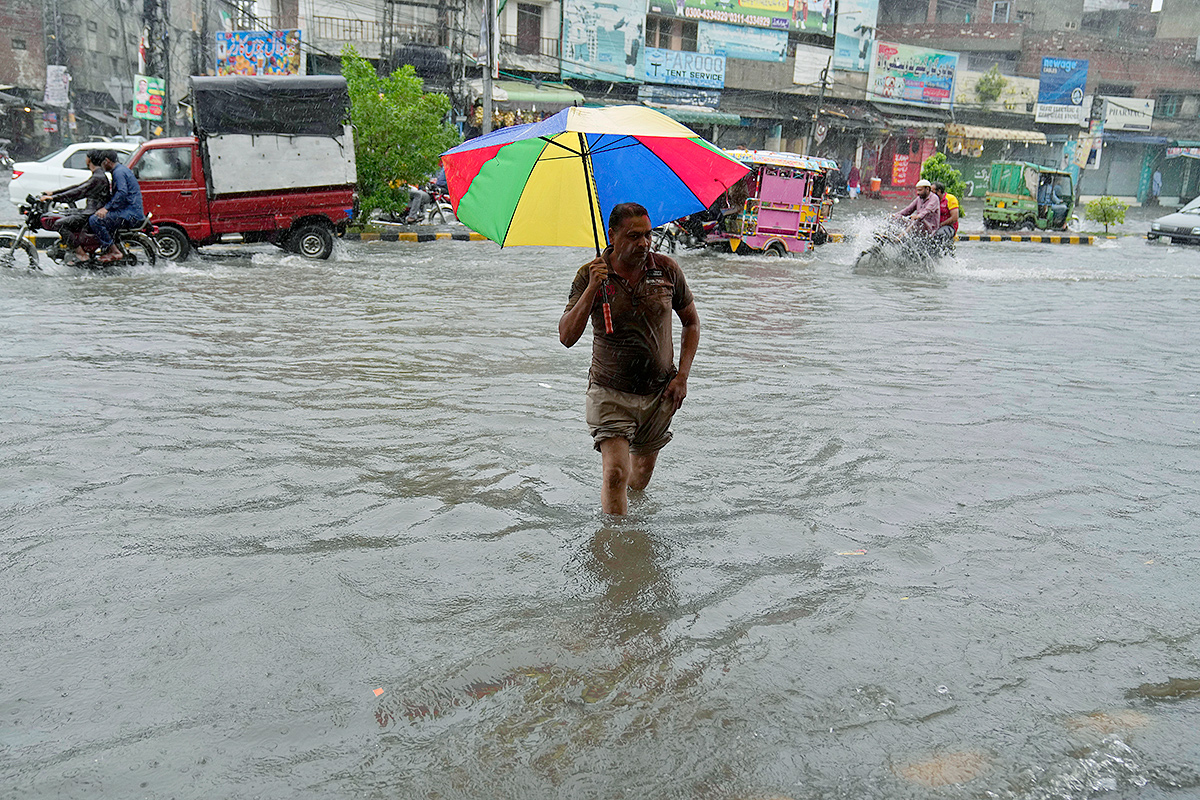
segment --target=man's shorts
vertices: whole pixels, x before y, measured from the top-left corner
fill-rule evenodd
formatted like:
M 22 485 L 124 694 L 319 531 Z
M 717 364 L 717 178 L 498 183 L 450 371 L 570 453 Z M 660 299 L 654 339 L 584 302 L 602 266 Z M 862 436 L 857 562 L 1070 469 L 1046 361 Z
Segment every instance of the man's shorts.
M 599 451 L 601 442 L 612 437 L 625 437 L 630 443 L 630 451 L 635 454 L 647 454 L 656 453 L 669 442 L 672 436 L 669 426 L 675 411 L 673 404 L 665 399 L 666 386 L 657 394 L 643 395 L 622 392 L 592 383 L 588 387 L 585 406 L 586 420 L 593 438 L 595 449 Z

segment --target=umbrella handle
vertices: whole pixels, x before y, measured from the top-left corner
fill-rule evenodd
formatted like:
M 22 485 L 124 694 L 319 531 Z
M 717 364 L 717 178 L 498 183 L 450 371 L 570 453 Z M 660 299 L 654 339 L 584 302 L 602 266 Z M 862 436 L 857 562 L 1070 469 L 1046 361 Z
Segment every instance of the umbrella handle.
M 612 334 L 614 331 L 609 300 L 609 284 L 606 278 L 602 284 L 602 291 L 604 298 L 602 305 L 602 310 L 604 321 L 606 334 Z

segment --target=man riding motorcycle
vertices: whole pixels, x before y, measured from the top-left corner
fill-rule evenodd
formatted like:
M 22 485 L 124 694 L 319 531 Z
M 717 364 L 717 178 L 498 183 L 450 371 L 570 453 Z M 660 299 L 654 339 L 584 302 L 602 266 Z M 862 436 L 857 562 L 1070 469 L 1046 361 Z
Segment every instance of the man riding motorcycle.
M 88 222 L 90 228 L 106 251 L 98 260 L 102 263 L 110 263 L 121 259 L 124 255 L 113 240 L 113 232 L 121 227 L 136 227 L 144 221 L 145 217 L 140 187 L 131 170 L 119 162 L 116 151 L 107 150 L 103 152 L 103 168 L 112 174 L 113 194 L 106 204 L 89 217 Z
M 917 196 L 903 209 L 896 214 L 894 218 L 898 221 L 902 218 L 907 218 L 909 227 L 913 234 L 928 236 L 934 233 L 938 229 L 940 220 L 940 200 L 932 191 L 933 186 L 931 182 L 925 179 L 920 179 L 916 185 Z
M 82 199 L 86 200 L 85 208 L 70 212 L 61 229 L 67 233 L 69 242 L 74 243 L 91 215 L 108 203 L 111 197 L 111 189 L 108 177 L 103 167 L 104 151 L 91 149 L 86 155 L 86 165 L 92 174 L 88 179 L 78 184 L 55 191 L 42 194 L 39 199 L 46 201 L 69 203 Z M 83 260 L 87 258 L 87 252 L 77 243 L 73 251 L 78 259 Z

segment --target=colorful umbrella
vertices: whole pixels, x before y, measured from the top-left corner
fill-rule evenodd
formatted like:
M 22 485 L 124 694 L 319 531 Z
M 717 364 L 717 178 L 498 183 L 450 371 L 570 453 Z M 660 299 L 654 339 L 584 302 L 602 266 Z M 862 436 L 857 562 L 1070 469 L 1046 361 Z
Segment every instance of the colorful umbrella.
M 600 108 L 570 107 L 540 122 L 501 129 L 467 142 L 442 154 L 448 188 L 459 221 L 501 245 L 595 246 L 597 253 L 607 241 L 607 215 L 617 203 L 636 202 L 648 208 L 651 224 L 656 226 L 704 209 L 750 170 L 666 115 L 641 105 Z

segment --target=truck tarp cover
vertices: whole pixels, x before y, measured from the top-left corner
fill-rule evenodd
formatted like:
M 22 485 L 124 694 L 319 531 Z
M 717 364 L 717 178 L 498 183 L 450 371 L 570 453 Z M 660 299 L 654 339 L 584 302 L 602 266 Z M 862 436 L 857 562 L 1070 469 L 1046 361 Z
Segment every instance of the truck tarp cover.
M 316 76 L 266 77 L 228 76 L 224 77 L 192 77 L 195 128 L 199 134 L 211 135 L 221 134 L 341 136 L 349 105 L 349 96 L 345 79 L 340 76 Z

